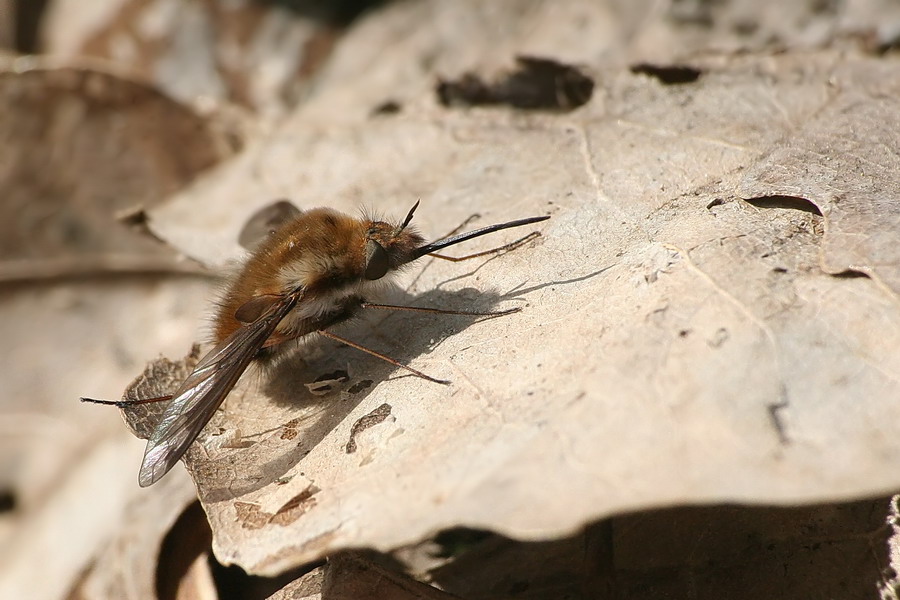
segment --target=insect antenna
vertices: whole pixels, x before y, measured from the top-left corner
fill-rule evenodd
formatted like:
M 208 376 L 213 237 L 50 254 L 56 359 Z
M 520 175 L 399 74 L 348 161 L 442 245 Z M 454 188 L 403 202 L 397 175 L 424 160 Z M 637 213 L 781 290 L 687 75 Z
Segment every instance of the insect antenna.
M 406 217 L 398 230 L 398 233 L 404 230 L 408 226 L 412 219 L 414 214 L 420 203 L 420 200 L 417 200 L 413 207 L 409 211 Z

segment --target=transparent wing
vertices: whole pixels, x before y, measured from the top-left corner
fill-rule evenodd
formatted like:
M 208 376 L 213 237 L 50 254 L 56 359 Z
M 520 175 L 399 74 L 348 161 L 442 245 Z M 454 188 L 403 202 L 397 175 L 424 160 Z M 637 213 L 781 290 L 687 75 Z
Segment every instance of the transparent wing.
M 256 320 L 241 327 L 205 355 L 175 393 L 148 441 L 139 474 L 139 485 L 146 487 L 156 482 L 174 466 L 210 419 L 282 319 L 295 307 L 303 292 L 298 290 L 286 295 Z

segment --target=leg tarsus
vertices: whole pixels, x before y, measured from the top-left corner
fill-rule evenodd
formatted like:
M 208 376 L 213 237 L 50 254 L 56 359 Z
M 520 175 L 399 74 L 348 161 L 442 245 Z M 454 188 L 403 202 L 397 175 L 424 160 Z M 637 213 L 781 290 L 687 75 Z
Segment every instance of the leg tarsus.
M 456 234 L 466 227 L 469 223 L 481 217 L 481 214 L 475 213 L 465 219 L 465 220 L 452 230 L 443 236 L 437 239 L 442 239 L 450 237 Z
M 528 242 L 541 236 L 540 232 L 532 232 L 525 236 L 502 246 L 488 250 L 460 257 L 456 257 L 435 253 L 428 254 L 428 256 L 454 262 L 459 262 L 492 254 L 504 253 L 514 250 Z
M 476 311 L 467 311 L 451 310 L 423 307 L 418 307 L 394 305 L 363 302 L 361 308 L 372 308 L 388 310 L 393 310 L 413 312 L 421 312 L 435 314 L 457 315 L 466 316 L 488 317 L 493 318 L 522 311 L 520 307 L 498 311 L 490 311 L 486 312 Z
M 85 397 L 80 398 L 81 402 L 93 403 L 103 405 L 110 405 L 122 408 L 138 405 L 171 400 L 173 396 L 169 395 L 166 395 L 158 397 L 145 399 L 112 401 L 110 400 L 104 400 Z
M 335 334 L 327 330 L 319 330 L 318 333 L 322 335 L 381 359 L 395 366 L 406 370 L 423 379 L 436 383 L 444 385 L 449 385 L 451 381 L 438 379 L 427 375 L 392 358 Z

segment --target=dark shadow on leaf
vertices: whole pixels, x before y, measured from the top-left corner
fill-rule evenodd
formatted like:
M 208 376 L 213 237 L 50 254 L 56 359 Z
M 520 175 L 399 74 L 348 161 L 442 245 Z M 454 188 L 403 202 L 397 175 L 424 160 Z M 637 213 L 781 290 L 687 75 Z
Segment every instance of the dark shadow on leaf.
M 266 577 L 249 575 L 239 567 L 222 565 L 214 557 L 211 545 L 212 535 L 209 524 L 199 502 L 194 502 L 183 511 L 164 538 L 159 552 L 156 573 L 156 593 L 159 600 L 167 600 L 182 597 L 178 592 L 196 559 L 205 554 L 220 600 L 238 599 L 261 600 L 267 598 L 292 581 L 315 568 L 319 563 L 314 563 L 290 570 L 276 577 Z
M 525 543 L 484 531 L 462 528 L 446 530 L 418 549 L 436 559 L 437 565 L 429 571 L 430 580 L 452 595 L 483 600 L 506 598 L 626 598 L 635 599 L 678 598 L 747 600 L 761 598 L 878 598 L 877 589 L 896 586 L 895 574 L 889 567 L 890 497 L 852 502 L 798 507 L 776 507 L 727 505 L 663 508 L 609 518 L 590 524 L 581 532 L 567 538 Z
M 271 402 L 277 405 L 295 407 L 297 417 L 279 427 L 282 432 L 241 431 L 244 437 L 280 435 L 283 440 L 288 426 L 292 432 L 282 453 L 264 463 L 254 463 L 260 450 L 254 446 L 229 452 L 217 459 L 210 459 L 195 445 L 188 453 L 194 478 L 200 478 L 201 497 L 208 502 L 233 499 L 275 483 L 298 463 L 380 385 L 390 385 L 390 380 L 413 375 L 384 361 L 355 349 L 313 334 L 303 341 L 283 359 L 272 364 L 259 374 L 260 402 Z M 364 309 L 358 318 L 334 328 L 340 335 L 406 364 L 432 352 L 441 342 L 490 317 L 461 315 L 447 315 Z M 508 303 L 498 306 L 505 298 L 497 292 L 469 289 L 454 291 L 434 290 L 414 296 L 397 288 L 383 298 L 385 302 L 398 305 L 485 312 L 517 307 Z M 338 378 L 331 382 L 333 389 L 322 395 L 310 391 L 310 384 L 339 370 L 349 373 L 349 380 L 342 381 Z M 220 467 L 236 474 L 223 488 L 208 487 L 210 483 L 221 479 L 215 475 Z M 440 378 L 449 376 L 438 365 L 416 364 L 428 375 Z M 422 382 L 443 391 L 442 384 Z M 498 318 L 515 319 L 517 314 L 510 314 Z
M 544 283 L 525 288 L 519 285 L 500 297 L 504 299 L 510 299 L 519 295 L 531 293 L 538 290 L 559 285 L 566 285 L 580 282 L 597 277 L 620 263 L 615 263 L 587 274 L 577 277 L 565 280 L 557 280 Z
M 299 16 L 335 26 L 347 26 L 367 11 L 372 11 L 385 4 L 389 4 L 391 0 L 334 0 L 330 2 L 323 2 L 315 0 L 254 0 L 260 4 L 267 4 L 280 7 L 288 10 Z

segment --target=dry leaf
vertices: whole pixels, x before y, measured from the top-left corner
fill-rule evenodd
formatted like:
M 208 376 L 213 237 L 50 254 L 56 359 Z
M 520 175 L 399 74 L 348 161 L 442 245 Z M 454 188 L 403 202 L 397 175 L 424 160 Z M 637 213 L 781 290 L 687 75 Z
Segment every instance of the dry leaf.
M 339 34 L 338 24 L 346 17 L 338 5 L 293 4 L 298 10 L 291 10 L 290 3 L 216 1 L 203 3 L 173 3 L 166 0 L 114 0 L 86 7 L 80 0 L 55 0 L 42 25 L 47 54 L 65 58 L 90 56 L 110 60 L 153 82 L 168 94 L 182 101 L 193 102 L 199 98 L 230 102 L 264 113 L 279 113 L 296 102 L 306 90 L 309 78 L 328 56 Z
M 454 600 L 458 597 L 414 580 L 357 555 L 346 553 L 334 557 L 327 563 L 322 589 L 322 597 L 331 600 Z
M 293 581 L 271 596 L 266 600 L 322 600 L 322 585 L 324 578 L 325 567 L 318 567 L 301 577 Z
M 208 547 L 209 539 L 202 536 L 187 536 L 185 532 L 195 532 L 196 528 L 182 525 L 179 535 L 179 547 L 173 550 L 170 543 L 166 548 L 166 556 L 163 552 L 165 539 L 185 511 L 197 499 L 194 487 L 184 472 L 179 470 L 161 484 L 159 493 L 137 496 L 127 505 L 120 523 L 116 523 L 116 534 L 96 556 L 96 560 L 79 585 L 78 592 L 83 600 L 138 600 L 155 597 L 160 584 L 174 589 L 179 582 L 171 580 L 196 557 L 206 558 L 203 553 Z M 196 584 L 203 586 L 202 574 Z M 201 511 L 197 511 L 197 518 L 203 518 Z M 198 565 L 191 568 L 197 574 Z
M 58 467 L 65 459 L 57 457 L 55 463 L 41 456 L 38 450 L 26 447 L 12 456 L 29 451 L 22 461 L 24 469 L 11 484 L 4 482 L 19 501 L 14 517 L 16 526 L 3 542 L 0 564 L 0 598 L 61 598 L 70 589 L 106 542 L 122 525 L 120 517 L 127 502 L 134 495 L 132 479 L 120 476 L 140 456 L 135 440 L 120 434 L 86 440 L 82 439 L 62 438 L 56 448 L 66 459 L 64 472 L 60 473 Z M 31 479 L 44 479 L 48 471 L 56 475 L 51 485 L 44 485 L 44 495 L 37 499 L 29 497 L 35 485 Z M 41 577 L 39 567 L 54 577 Z M 44 438 L 44 444 L 55 444 L 57 440 Z M 69 401 L 77 406 L 77 398 L 69 396 Z M 5 413 L 2 420 L 9 422 L 9 413 Z M 35 392 L 46 392 L 35 385 Z M 82 552 L 73 551 L 77 546 Z
M 141 445 L 124 433 L 115 410 L 79 404 L 79 395 L 117 398 L 136 370 L 159 351 L 182 351 L 197 335 L 199 318 L 212 287 L 208 277 L 172 277 L 172 273 L 198 273 L 201 269 L 180 259 L 176 252 L 115 218 L 118 211 L 149 207 L 234 151 L 214 124 L 145 85 L 114 74 L 83 67 L 58 68 L 31 57 L 4 63 L 0 78 L 0 137 L 0 182 L 5 193 L 0 216 L 0 280 L 4 284 L 0 308 L 3 397 L 0 413 L 0 486 L 14 505 L 0 548 L 0 597 L 58 598 L 70 588 L 118 528 L 124 507 L 137 492 L 135 480 Z M 35 576 L 35 565 L 40 565 L 43 576 Z
M 147 227 L 178 251 L 218 269 L 242 255 L 237 236 L 250 213 L 275 198 L 288 197 L 303 208 L 324 204 L 351 212 L 361 205 L 399 216 L 419 197 L 418 226 L 436 238 L 478 212 L 481 224 L 549 211 L 540 240 L 495 259 L 453 265 L 425 260 L 409 271 L 389 300 L 448 308 L 524 307 L 520 314 L 482 323 L 451 317 L 379 315 L 345 326 L 340 332 L 454 384 L 446 388 L 409 377 L 354 350 L 316 339 L 274 369 L 248 375 L 185 458 L 212 524 L 216 555 L 256 573 L 272 574 L 353 547 L 396 550 L 458 526 L 482 528 L 529 540 L 564 535 L 606 516 L 657 506 L 719 502 L 779 503 L 820 502 L 884 493 L 899 487 L 896 397 L 900 332 L 897 295 L 896 215 L 895 56 L 866 57 L 855 50 L 881 49 L 897 7 L 880 0 L 807 9 L 782 3 L 603 3 L 570 0 L 522 3 L 438 2 L 393 3 L 364 20 L 341 41 L 306 103 L 238 156 L 171 201 L 147 210 Z M 25 176 L 50 159 L 64 196 L 96 170 L 98 207 L 127 196 L 149 206 L 224 156 L 203 119 L 172 117 L 179 135 L 137 123 L 127 148 L 104 137 L 105 123 L 90 118 L 78 81 L 108 82 L 65 69 L 60 81 L 25 75 L 9 99 L 30 118 L 0 128 L 25 139 L 44 122 L 58 125 L 17 171 L 18 153 L 0 154 L 0 171 L 27 200 L 44 192 Z M 525 114 L 507 109 L 445 109 L 434 94 L 437 81 L 471 72 L 488 79 L 508 69 L 520 54 L 576 67 L 595 83 L 591 101 L 568 114 Z M 28 398 L 41 350 L 73 337 L 64 349 L 99 343 L 81 312 L 71 316 L 81 327 L 60 335 L 57 322 L 42 318 L 46 335 L 30 333 L 38 294 L 20 297 L 3 330 L 17 352 L 5 358 L 16 397 Z M 145 319 L 119 336 L 152 331 L 180 306 L 200 307 L 199 285 L 173 301 L 170 290 L 148 308 L 138 302 L 149 290 L 100 290 L 96 314 L 140 312 Z M 17 560 L 1 562 L 17 591 L 48 533 L 64 528 L 52 502 L 47 522 L 14 538 Z M 88 539 L 81 561 L 48 557 L 46 571 L 63 575 L 41 590 L 62 589 L 100 548 L 105 530 Z M 68 221 L 89 240 L 105 240 L 87 199 Z M 110 357 L 81 354 L 81 375 L 106 381 Z M 652 531 L 632 548 L 630 566 L 646 566 Z M 156 145 L 160 131 L 186 155 L 169 162 Z M 57 313 L 81 300 L 82 289 L 53 294 Z M 758 202 L 774 195 L 809 199 L 823 215 L 801 204 Z M 135 180 L 162 178 L 147 194 L 121 184 Z M 55 257 L 67 246 L 51 236 L 40 246 Z M 473 251 L 513 238 L 500 235 L 470 243 Z M 831 553 L 809 554 L 818 569 L 832 568 Z M 676 553 L 653 564 L 663 573 L 684 557 Z M 127 20 L 106 23 L 101 35 L 118 36 Z M 147 91 L 112 83 L 113 89 L 143 99 Z M 196 21 L 185 20 L 167 31 L 197 32 Z M 93 34 L 73 26 L 74 49 Z M 196 62 L 183 72 L 211 75 L 216 71 Z M 53 356 L 41 370 L 57 374 L 63 361 Z M 100 102 L 101 113 L 118 115 L 122 106 Z M 834 277 L 849 268 L 870 277 Z
M 150 87 L 107 72 L 75 67 L 62 68 L 22 57 L 0 72 L 0 100 L 7 114 L 16 116 L 0 121 L 0 134 L 5 142 L 0 152 L 0 182 L 6 191 L 2 212 L 4 232 L 0 246 L 0 278 L 7 280 L 71 278 L 118 271 L 139 273 L 186 270 L 175 261 L 171 250 L 115 221 L 118 214 L 150 207 L 191 180 L 198 173 L 226 157 L 231 151 L 222 132 L 211 123 Z
M 837 274 L 852 270 L 862 272 L 887 288 L 896 300 L 900 303 L 900 246 L 897 242 L 900 229 L 900 183 L 900 142 L 896 133 L 900 128 L 900 81 L 896 76 L 896 64 L 850 60 L 839 66 L 831 80 L 837 91 L 813 118 L 804 123 L 775 149 L 745 173 L 739 192 L 745 198 L 779 196 L 799 197 L 815 203 L 825 216 L 826 230 L 822 243 L 821 264 L 824 271 Z
M 252 206 L 245 199 L 290 195 L 301 208 L 326 203 L 347 211 L 360 202 L 399 215 L 420 196 L 419 226 L 435 238 L 477 211 L 483 223 L 550 212 L 538 242 L 482 264 L 447 265 L 423 261 L 403 282 L 392 301 L 453 308 L 523 307 L 523 313 L 483 323 L 396 315 L 343 328 L 341 333 L 455 384 L 448 389 L 408 377 L 349 349 L 315 341 L 275 371 L 254 377 L 234 392 L 212 427 L 240 430 L 251 445 L 212 458 L 197 444 L 186 459 L 212 523 L 217 557 L 255 572 L 271 574 L 352 546 L 390 550 L 458 525 L 485 528 L 526 540 L 562 535 L 603 516 L 652 506 L 725 501 L 780 503 L 826 501 L 880 493 L 900 486 L 900 475 L 893 457 L 900 448 L 888 425 L 900 417 L 895 401 L 900 321 L 894 296 L 869 278 L 836 278 L 820 270 L 816 256 L 828 218 L 804 211 L 754 208 L 735 197 L 743 172 L 835 101 L 834 74 L 880 61 L 824 51 L 802 55 L 719 57 L 694 65 L 703 73 L 694 84 L 664 85 L 655 78 L 619 70 L 587 69 L 599 86 L 591 103 L 567 115 L 520 114 L 504 110 L 445 111 L 424 91 L 399 114 L 371 120 L 363 116 L 380 95 L 372 90 L 377 72 L 315 98 L 269 139 L 198 187 L 151 212 L 150 225 L 157 234 L 206 264 L 224 260 Z M 358 395 L 313 396 L 302 385 L 338 368 L 376 384 Z M 297 474 L 304 479 L 286 495 L 299 503 L 277 521 L 260 507 L 276 489 Z M 386 402 L 393 416 L 356 439 L 357 451 L 346 453 L 355 423 Z M 882 99 L 862 97 L 872 108 L 859 113 L 871 121 Z M 214 228 L 190 218 L 213 213 Z M 470 244 L 473 251 L 490 246 L 484 240 Z

